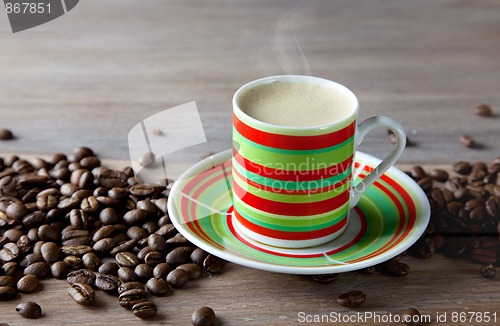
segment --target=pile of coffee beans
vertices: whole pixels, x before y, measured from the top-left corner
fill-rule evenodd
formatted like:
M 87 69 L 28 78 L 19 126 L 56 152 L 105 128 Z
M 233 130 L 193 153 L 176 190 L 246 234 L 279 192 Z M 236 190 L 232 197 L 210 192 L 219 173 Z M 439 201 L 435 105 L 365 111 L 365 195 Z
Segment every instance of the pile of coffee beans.
M 409 253 L 421 258 L 429 258 L 437 251 L 449 257 L 463 258 L 482 265 L 479 272 L 486 278 L 492 278 L 496 273 L 496 268 L 500 262 L 500 157 L 489 163 L 481 162 L 471 163 L 462 161 L 454 164 L 452 175 L 443 170 L 424 171 L 422 167 L 416 166 L 407 172 L 422 188 L 428 196 L 431 207 L 431 220 L 425 234 L 410 248 Z
M 40 279 L 51 277 L 68 281 L 68 295 L 77 303 L 83 305 L 93 305 L 98 290 L 117 296 L 118 305 L 131 310 L 138 318 L 149 318 L 157 314 L 157 308 L 150 296 L 163 296 L 204 275 L 220 273 L 224 267 L 224 261 L 194 246 L 177 231 L 171 222 L 167 212 L 168 187 L 138 183 L 130 166 L 118 171 L 101 166 L 101 162 L 90 148 L 78 147 L 71 155 L 57 154 L 47 160 L 39 158 L 29 161 L 13 156 L 0 159 L 0 300 L 14 299 L 19 293 L 30 293 L 38 289 Z M 19 307 L 18 313 L 36 317 L 34 305 L 30 303 Z

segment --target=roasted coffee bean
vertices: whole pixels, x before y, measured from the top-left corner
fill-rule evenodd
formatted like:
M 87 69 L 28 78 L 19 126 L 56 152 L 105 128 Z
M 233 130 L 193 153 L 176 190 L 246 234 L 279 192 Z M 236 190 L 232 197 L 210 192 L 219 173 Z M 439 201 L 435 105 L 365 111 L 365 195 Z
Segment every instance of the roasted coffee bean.
M 412 326 L 417 326 L 421 324 L 421 315 L 419 311 L 417 309 L 413 308 L 408 308 L 403 311 L 401 315 L 401 318 L 404 324 Z
M 212 326 L 214 325 L 216 320 L 216 316 L 214 311 L 212 308 L 204 306 L 199 308 L 192 314 L 191 318 L 191 322 L 193 326 Z
M 483 277 L 489 279 L 495 277 L 496 273 L 496 267 L 490 264 L 489 265 L 485 265 L 480 268 L 480 272 Z
M 130 191 L 131 194 L 138 196 L 148 196 L 153 195 L 156 191 L 156 190 L 155 186 L 151 185 L 143 184 L 139 184 L 131 187 L 129 191 Z
M 498 201 L 492 196 L 486 200 L 485 207 L 487 212 L 491 217 L 495 218 L 499 218 L 500 216 L 500 206 L 499 201 Z
M 5 276 L 0 276 L 0 286 L 5 286 L 16 287 L 16 280 L 13 276 L 3 275 Z
M 139 289 L 144 291 L 145 289 L 145 288 L 144 284 L 137 282 L 128 282 L 124 283 L 120 283 L 122 284 L 118 287 L 118 294 L 121 294 L 126 291 L 134 289 Z
M 427 176 L 424 170 L 421 166 L 414 166 L 410 171 L 411 177 L 417 180 L 419 180 Z
M 128 267 L 132 268 L 138 265 L 140 261 L 138 257 L 134 254 L 130 252 L 121 252 L 117 254 L 116 253 L 115 259 L 118 265 L 122 267 Z
M 32 248 L 31 240 L 27 237 L 29 236 L 23 234 L 17 241 L 16 244 L 21 252 L 21 254 L 24 254 L 31 250 Z
M 62 251 L 65 255 L 82 256 L 87 253 L 92 251 L 92 247 L 85 245 L 66 245 L 61 248 Z
M 95 299 L 95 292 L 92 287 L 86 284 L 82 283 L 73 283 L 68 289 L 68 293 L 73 299 L 73 300 L 79 304 L 84 305 L 92 305 Z
M 113 225 L 105 225 L 101 227 L 94 233 L 94 234 L 92 238 L 93 241 L 96 242 L 100 240 L 108 237 L 112 237 L 113 234 L 116 233 L 117 230 L 115 226 Z
M 13 134 L 9 129 L 1 128 L 0 129 L 0 140 L 9 140 L 13 138 Z
M 147 231 L 143 228 L 139 226 L 131 226 L 127 231 L 126 233 L 129 238 L 139 240 L 147 237 L 148 235 Z
M 21 252 L 18 247 L 14 242 L 11 242 L 4 244 L 2 249 L 0 251 L 0 261 L 5 262 L 9 262 L 14 260 L 17 259 Z
M 31 293 L 35 291 L 38 287 L 39 284 L 38 279 L 35 275 L 28 275 L 24 276 L 18 281 L 16 286 L 18 291 L 24 293 Z
M 15 220 L 19 220 L 27 214 L 27 210 L 25 205 L 21 202 L 14 202 L 9 205 L 5 211 L 8 217 L 9 217 Z
M 468 134 L 464 134 L 459 137 L 459 142 L 464 146 L 470 148 L 472 148 L 476 146 L 476 142 L 474 137 Z
M 115 255 L 118 253 L 123 252 L 130 251 L 134 249 L 137 243 L 137 240 L 133 239 L 131 239 L 121 242 L 120 242 L 110 251 L 110 255 L 114 256 Z M 116 243 L 116 238 L 115 241 Z
M 117 276 L 118 268 L 119 270 L 119 265 L 115 262 L 105 262 L 99 266 L 98 271 L 98 272 L 102 274 L 106 274 L 110 275 Z
M 118 289 L 121 284 L 121 282 L 119 278 L 115 276 L 107 274 L 98 274 L 95 281 L 95 286 L 101 290 L 108 293 L 113 294 L 114 294 L 118 293 Z
M 471 257 L 473 260 L 486 265 L 495 263 L 497 260 L 497 251 L 495 248 L 487 249 L 479 248 L 477 248 L 472 250 Z
M 15 288 L 8 286 L 0 286 L 0 301 L 4 301 L 12 299 L 17 295 L 17 291 Z
M 99 203 L 95 197 L 91 196 L 90 196 L 86 198 L 84 198 L 81 202 L 80 207 L 83 212 L 88 213 L 93 213 L 99 210 Z
M 22 317 L 30 319 L 36 319 L 42 316 L 42 310 L 40 306 L 40 305 L 34 302 L 24 302 L 19 304 L 16 308 L 16 310 Z
M 21 231 L 23 230 L 15 229 L 8 229 L 10 230 L 6 230 L 3 234 L 6 238 L 8 238 L 10 242 L 16 243 L 21 237 L 21 236 L 25 234 Z
M 133 305 L 132 310 L 134 315 L 139 318 L 144 319 L 150 318 L 156 315 L 157 313 L 157 308 L 155 303 L 150 301 L 143 301 L 145 302 L 140 302 Z
M 68 255 L 70 256 L 66 256 L 63 260 L 64 263 L 68 265 L 71 269 L 76 270 L 81 269 L 83 266 L 83 262 L 81 258 L 73 255 Z
M 146 280 L 152 277 L 153 276 L 153 272 L 150 266 L 146 264 L 139 264 L 135 267 L 134 272 L 136 274 L 139 279 Z
M 66 212 L 69 211 L 71 211 L 73 209 L 77 209 L 79 206 L 81 201 L 79 198 L 70 197 L 60 200 L 57 206 L 56 207 Z
M 88 270 L 95 271 L 97 270 L 101 263 L 101 260 L 95 253 L 91 252 L 90 253 L 86 253 L 86 254 L 82 256 L 82 262 L 83 264 Z
M 166 279 L 167 275 L 174 269 L 170 264 L 166 263 L 161 263 L 157 265 L 156 265 L 153 270 L 153 277 L 158 278 Z
M 485 117 L 489 117 L 492 116 L 492 107 L 486 104 L 480 104 L 474 109 L 474 113 L 477 115 Z
M 151 234 L 148 238 L 148 245 L 155 251 L 161 252 L 165 250 L 166 248 L 166 243 L 163 237 L 164 236 L 162 236 L 158 234 Z
M 415 256 L 421 258 L 429 258 L 435 253 L 436 249 L 434 238 L 430 237 L 423 237 L 418 240 L 410 249 Z
M 87 245 L 90 243 L 91 237 L 90 239 L 90 234 L 88 230 L 70 230 L 68 231 L 63 233 L 61 238 L 63 246 L 70 246 Z
M 51 263 L 58 261 L 60 258 L 60 248 L 56 243 L 52 242 L 46 242 L 42 245 L 41 250 L 41 255 L 46 262 L 50 264 Z
M 104 254 L 110 252 L 115 245 L 116 245 L 116 241 L 112 238 L 108 237 L 109 238 L 104 238 L 94 243 L 93 247 L 92 248 L 95 252 Z
M 189 280 L 189 273 L 184 270 L 180 269 L 174 269 L 174 270 L 170 272 L 167 276 L 166 280 L 171 287 L 175 288 L 180 288 L 184 286 Z
M 347 307 L 352 308 L 360 306 L 365 300 L 366 299 L 366 295 L 361 291 L 352 291 L 341 294 L 337 299 L 338 304 L 344 307 Z
M 50 265 L 48 263 L 44 262 L 37 262 L 27 266 L 24 270 L 24 275 L 35 275 L 39 279 L 45 278 L 49 273 L 50 269 Z
M 124 282 L 131 282 L 136 281 L 138 277 L 137 276 L 134 271 L 134 270 L 128 267 L 120 267 L 118 270 L 117 274 L 120 279 Z
M 95 284 L 96 276 L 94 272 L 90 270 L 85 269 L 81 269 L 76 271 L 70 272 L 67 276 L 67 282 L 70 284 L 79 283 L 83 283 L 92 286 Z
M 464 207 L 466 211 L 470 211 L 469 212 L 478 207 L 483 207 L 485 204 L 485 202 L 483 198 L 478 197 L 467 201 Z
M 429 177 L 424 177 L 417 182 L 420 187 L 426 192 L 428 192 L 432 189 L 433 183 L 433 179 Z
M 398 261 L 394 259 L 392 259 L 386 262 L 385 262 L 380 265 L 380 269 L 383 274 L 390 276 L 400 277 L 405 276 L 408 274 L 409 270 L 409 266 L 406 264 L 402 262 Z
M 52 276 L 56 279 L 65 279 L 67 276 L 69 272 L 69 267 L 65 262 L 61 261 L 58 261 L 54 263 L 50 266 Z
M 174 236 L 177 232 L 177 231 L 173 225 L 174 224 L 168 223 L 166 224 L 161 226 L 156 232 L 158 234 L 162 236 L 166 239 L 168 239 Z
M 201 248 L 197 248 L 195 249 L 194 249 L 190 256 L 190 257 L 192 261 L 193 262 L 201 266 L 208 255 L 208 253 L 202 249 Z
M 332 282 L 336 280 L 338 278 L 338 274 L 333 273 L 331 274 L 320 274 L 312 276 L 312 280 L 315 282 L 323 284 L 327 284 Z
M 224 267 L 225 265 L 225 261 L 211 254 L 209 254 L 205 259 L 203 262 L 203 268 L 208 272 L 212 274 L 220 273 Z
M 142 209 L 134 209 L 129 211 L 123 216 L 123 220 L 127 223 L 131 225 L 137 225 L 135 224 L 143 223 L 147 217 L 147 211 Z
M 126 290 L 119 295 L 119 305 L 127 309 L 132 309 L 135 304 L 143 302 L 148 301 L 147 297 L 147 293 L 145 290 L 139 289 L 134 289 Z
M 44 224 L 48 221 L 47 220 L 46 214 L 41 211 L 35 211 L 24 216 L 22 220 L 23 225 L 29 228 L 34 227 L 36 227 Z
M 83 158 L 82 158 L 79 163 L 84 168 L 88 169 L 92 169 L 100 166 L 101 164 L 100 160 L 95 156 L 87 156 Z
M 53 242 L 57 241 L 59 235 L 57 230 L 52 226 L 48 224 L 43 224 L 45 225 L 41 225 L 38 229 L 37 235 L 40 240 L 45 241 Z
M 189 273 L 189 279 L 192 280 L 200 278 L 203 272 L 203 270 L 201 266 L 195 263 L 185 263 L 187 264 L 183 264 L 177 267 L 177 269 L 182 269 Z
M 442 169 L 435 169 L 431 171 L 430 176 L 435 180 L 439 182 L 445 182 L 448 180 L 449 176 L 448 172 Z
M 191 253 L 193 252 L 193 248 L 184 246 L 180 247 L 178 247 L 173 249 L 172 251 L 167 254 L 166 258 L 166 262 L 170 264 L 175 266 L 190 262 L 191 262 Z
M 29 254 L 24 257 L 19 263 L 20 266 L 22 267 L 26 267 L 36 262 L 43 262 L 44 260 L 41 254 L 35 253 L 31 254 Z
M 18 263 L 16 262 L 6 262 L 8 263 L 4 263 L 1 267 L 1 269 L 0 273 L 2 270 L 4 274 L 8 276 L 15 276 L 17 272 L 18 268 Z
M 153 267 L 159 264 L 164 262 L 165 256 L 159 252 L 157 251 L 153 251 L 146 254 L 146 256 L 144 258 L 144 262 L 150 266 L 154 266 Z
M 453 170 L 459 174 L 463 175 L 467 175 L 471 172 L 472 168 L 472 166 L 467 162 L 462 161 L 455 163 L 453 166 Z
M 125 187 L 127 184 L 127 177 L 123 172 L 114 170 L 104 169 L 103 169 L 98 176 L 98 180 L 100 185 L 107 188 L 111 189 L 112 188 L 118 188 Z
M 146 288 L 150 294 L 157 296 L 164 296 L 170 292 L 171 292 L 171 289 L 167 282 L 163 279 L 159 278 L 152 278 L 147 281 L 146 286 Z

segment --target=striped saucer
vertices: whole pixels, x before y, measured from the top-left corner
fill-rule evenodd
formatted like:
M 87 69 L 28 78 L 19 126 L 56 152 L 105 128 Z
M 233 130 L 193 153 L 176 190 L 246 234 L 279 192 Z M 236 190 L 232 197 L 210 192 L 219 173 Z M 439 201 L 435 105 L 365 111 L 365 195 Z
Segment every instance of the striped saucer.
M 401 253 L 418 240 L 425 230 L 430 218 L 430 208 L 427 198 L 419 186 L 404 173 L 394 167 L 390 169 L 365 192 L 358 204 L 350 213 L 348 226 L 341 236 L 323 245 L 299 249 L 288 249 L 266 245 L 249 238 L 240 231 L 233 215 L 231 183 L 231 151 L 225 151 L 207 158 L 188 169 L 174 184 L 169 196 L 168 212 L 173 224 L 182 235 L 199 247 L 223 259 L 248 267 L 276 272 L 295 274 L 319 274 L 344 272 L 374 265 L 387 260 Z M 354 184 L 360 180 L 381 161 L 360 151 L 355 154 L 354 174 L 355 178 Z

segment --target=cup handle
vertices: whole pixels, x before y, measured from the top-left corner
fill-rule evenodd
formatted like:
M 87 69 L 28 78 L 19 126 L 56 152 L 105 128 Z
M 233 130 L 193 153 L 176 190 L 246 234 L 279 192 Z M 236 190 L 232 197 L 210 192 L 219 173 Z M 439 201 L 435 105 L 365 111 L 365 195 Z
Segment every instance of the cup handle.
M 358 127 L 358 132 L 355 147 L 356 149 L 363 140 L 367 133 L 376 128 L 381 127 L 385 127 L 391 130 L 396 135 L 396 143 L 393 149 L 375 169 L 371 172 L 358 184 L 354 187 L 352 187 L 350 196 L 349 207 L 352 208 L 356 205 L 364 192 L 370 185 L 392 166 L 393 166 L 402 153 L 406 145 L 406 134 L 401 124 L 394 119 L 384 116 L 374 116 L 376 117 L 369 118 L 362 122 Z

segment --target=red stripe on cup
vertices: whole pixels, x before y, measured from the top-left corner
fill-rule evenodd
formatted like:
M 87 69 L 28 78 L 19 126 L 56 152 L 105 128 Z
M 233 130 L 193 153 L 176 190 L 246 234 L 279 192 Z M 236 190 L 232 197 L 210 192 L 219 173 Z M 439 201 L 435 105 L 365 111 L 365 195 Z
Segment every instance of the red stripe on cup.
M 351 167 L 353 158 L 353 154 L 344 161 L 326 168 L 307 170 L 286 170 L 278 169 L 266 166 L 251 161 L 243 157 L 233 146 L 233 158 L 246 170 L 264 177 L 277 180 L 297 182 L 319 180 L 329 178 L 339 174 L 345 171 Z
M 233 113 L 233 124 L 236 130 L 245 138 L 262 145 L 275 148 L 291 150 L 315 150 L 330 147 L 344 142 L 354 135 L 356 125 L 354 121 L 349 125 L 337 131 L 331 133 L 311 136 L 297 136 L 269 133 L 249 126 L 243 122 Z
M 235 217 L 243 226 L 252 231 L 261 235 L 277 239 L 286 240 L 310 240 L 325 237 L 334 233 L 338 231 L 347 224 L 347 216 L 343 219 L 337 223 L 329 227 L 319 230 L 310 231 L 302 232 L 294 232 L 280 231 L 267 228 L 257 225 L 247 220 L 243 217 L 235 210 L 234 211 Z
M 342 185 L 351 180 L 351 174 L 342 180 L 325 187 L 313 189 L 308 190 L 308 189 L 299 190 L 289 189 L 285 189 L 272 187 L 260 184 L 256 182 L 246 178 L 238 172 L 236 168 L 231 172 L 237 176 L 244 181 L 243 182 L 260 190 L 281 194 L 298 195 L 317 194 L 331 191 L 338 187 Z
M 248 205 L 259 210 L 269 213 L 287 216 L 308 216 L 321 214 L 332 211 L 346 203 L 349 199 L 349 191 L 344 190 L 335 197 L 324 200 L 313 202 L 304 203 L 282 202 L 270 200 L 257 196 L 243 189 L 235 182 L 233 184 L 233 188 L 235 195 Z

